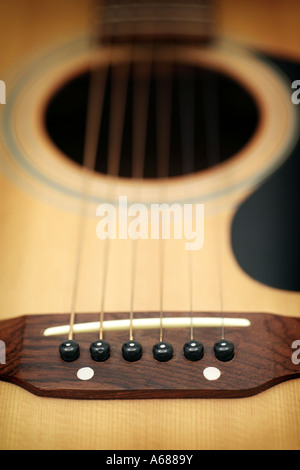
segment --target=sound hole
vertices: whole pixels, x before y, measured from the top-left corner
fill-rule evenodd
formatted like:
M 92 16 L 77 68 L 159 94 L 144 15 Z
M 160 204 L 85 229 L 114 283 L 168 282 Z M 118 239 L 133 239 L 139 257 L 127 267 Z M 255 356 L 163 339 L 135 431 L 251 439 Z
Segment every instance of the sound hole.
M 150 75 L 141 80 L 147 80 L 147 84 L 138 83 L 131 65 L 125 82 L 119 85 L 126 88 L 126 103 L 122 125 L 122 132 L 120 136 L 120 159 L 118 173 L 119 177 L 133 177 L 133 149 L 135 136 L 134 111 L 134 101 L 138 84 L 148 87 L 147 121 L 143 160 L 143 178 L 160 178 L 157 147 L 158 141 L 158 123 L 159 109 L 158 90 L 164 86 L 171 98 L 168 109 L 162 110 L 170 121 L 170 131 L 164 137 L 168 153 L 167 176 L 173 177 L 200 171 L 213 166 L 231 157 L 244 147 L 255 131 L 258 121 L 258 110 L 253 99 L 241 85 L 223 74 L 190 65 L 172 64 L 171 75 L 157 74 L 152 66 Z M 86 123 L 88 93 L 90 82 L 90 74 L 86 73 L 72 79 L 53 96 L 47 108 L 45 117 L 48 133 L 58 148 L 72 160 L 83 165 L 84 142 Z M 111 122 L 113 84 L 115 68 L 110 67 L 107 76 L 95 171 L 105 174 L 109 172 L 109 138 Z

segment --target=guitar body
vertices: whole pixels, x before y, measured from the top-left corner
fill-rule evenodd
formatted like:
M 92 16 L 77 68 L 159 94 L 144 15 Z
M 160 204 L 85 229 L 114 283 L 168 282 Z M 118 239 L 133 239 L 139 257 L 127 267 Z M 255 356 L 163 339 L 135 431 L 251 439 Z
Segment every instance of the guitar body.
M 90 57 L 85 40 L 89 29 L 90 5 L 86 2 L 61 1 L 59 16 L 51 2 L 43 2 L 11 0 L 1 7 L 1 38 L 0 79 L 6 82 L 6 104 L 1 106 L 1 150 L 0 197 L 1 222 L 0 243 L 1 271 L 0 320 L 16 318 L 25 314 L 57 314 L 70 312 L 76 260 L 80 201 L 75 196 L 80 188 L 80 173 L 77 165 L 60 152 L 46 133 L 43 117 L 49 99 L 63 82 L 85 70 Z M 248 398 L 166 398 L 99 400 L 41 397 L 11 383 L 0 382 L 0 449 L 155 449 L 159 450 L 218 449 L 300 449 L 300 379 L 282 382 Z M 262 312 L 300 318 L 300 292 L 270 286 L 251 277 L 238 263 L 232 244 L 232 225 L 238 210 L 265 181 L 286 162 L 297 144 L 297 110 L 290 100 L 291 93 L 282 84 L 281 74 L 261 61 L 255 67 L 251 53 L 241 54 L 240 49 L 222 44 L 199 56 L 193 47 L 188 57 L 178 50 L 184 60 L 204 63 L 213 68 L 218 64 L 224 71 L 238 80 L 255 96 L 262 116 L 258 129 L 249 143 L 237 155 L 220 165 L 189 176 L 174 178 L 168 187 L 167 201 L 196 201 L 205 204 L 205 248 L 193 253 L 193 308 L 199 312 L 244 312 Z M 77 297 L 77 312 L 97 312 L 101 303 L 102 267 L 106 245 L 96 237 L 96 204 L 92 204 L 86 217 L 82 260 Z M 106 285 L 105 309 L 109 312 L 130 312 L 131 272 L 132 241 L 116 239 L 111 242 Z M 170 240 L 166 246 L 164 280 L 164 307 L 166 311 L 189 311 L 188 253 L 184 248 L 185 240 Z M 134 305 L 135 310 L 144 312 L 159 311 L 159 243 L 155 240 L 141 240 L 138 246 Z M 96 175 L 93 190 L 104 199 L 106 194 L 113 201 L 122 193 L 133 201 L 157 201 L 165 183 L 122 180 Z M 241 32 L 233 2 L 221 6 L 223 32 Z M 264 44 L 263 29 L 257 24 L 262 49 L 274 53 L 275 48 L 270 29 L 266 28 Z M 299 36 L 285 43 L 281 35 L 279 53 L 298 59 L 288 46 L 299 43 Z M 248 38 L 256 25 L 247 23 L 242 15 Z M 251 2 L 251 14 L 255 15 L 259 2 Z M 220 298 L 220 262 L 222 290 Z M 285 29 L 292 35 L 293 27 Z M 26 154 L 31 157 L 27 160 L 21 158 Z M 123 61 L 121 51 L 117 60 Z

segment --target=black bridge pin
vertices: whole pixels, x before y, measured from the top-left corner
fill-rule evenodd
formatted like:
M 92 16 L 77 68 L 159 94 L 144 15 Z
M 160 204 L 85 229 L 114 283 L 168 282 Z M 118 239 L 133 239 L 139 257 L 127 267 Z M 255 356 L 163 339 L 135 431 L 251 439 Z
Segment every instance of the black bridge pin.
M 78 359 L 80 354 L 80 348 L 77 342 L 73 340 L 69 340 L 64 341 L 59 347 L 59 349 L 60 355 L 63 360 L 67 362 L 72 362 Z
M 103 362 L 107 360 L 110 356 L 110 344 L 105 341 L 101 339 L 99 339 L 91 344 L 90 349 L 90 353 L 93 360 L 99 362 Z
M 204 348 L 202 343 L 198 341 L 194 340 L 191 340 L 186 343 L 185 344 L 183 349 L 184 351 L 184 355 L 188 360 L 192 361 L 196 361 L 201 360 L 204 354 Z
M 234 356 L 234 346 L 232 342 L 228 340 L 224 339 L 221 339 L 221 340 L 215 343 L 214 348 L 215 355 L 217 359 L 223 362 L 226 362 L 232 360 Z
M 122 355 L 125 360 L 129 362 L 134 362 L 138 361 L 142 357 L 142 353 L 143 353 L 141 344 L 139 342 L 132 340 L 129 341 L 123 344 L 122 349 Z
M 160 342 L 154 345 L 153 348 L 153 355 L 156 360 L 160 362 L 166 362 L 170 360 L 173 356 L 173 349 L 172 345 L 166 342 L 160 341 Z

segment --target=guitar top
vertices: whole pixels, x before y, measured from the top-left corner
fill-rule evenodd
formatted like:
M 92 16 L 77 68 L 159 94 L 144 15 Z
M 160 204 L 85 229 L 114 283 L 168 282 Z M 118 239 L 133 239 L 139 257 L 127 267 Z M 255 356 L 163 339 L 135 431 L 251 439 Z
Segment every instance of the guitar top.
M 0 7 L 0 215 L 0 277 L 0 449 L 194 450 L 213 449 L 300 449 L 300 370 L 299 173 L 300 151 L 297 81 L 300 77 L 299 32 L 295 2 L 252 2 L 248 6 L 220 0 L 213 7 L 209 1 L 173 2 L 74 2 L 64 0 L 59 3 L 13 0 Z

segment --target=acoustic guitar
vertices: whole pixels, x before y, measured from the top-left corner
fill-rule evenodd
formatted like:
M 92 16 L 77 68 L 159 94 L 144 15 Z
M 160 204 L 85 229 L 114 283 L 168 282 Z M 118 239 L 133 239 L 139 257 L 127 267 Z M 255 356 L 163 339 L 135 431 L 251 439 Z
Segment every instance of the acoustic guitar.
M 300 73 L 295 2 L 244 2 L 224 1 L 212 6 L 209 1 L 173 2 L 89 2 L 14 0 L 1 3 L 0 113 L 1 253 L 0 363 L 0 449 L 81 449 L 124 450 L 195 451 L 205 449 L 300 449 L 300 389 L 299 156 L 299 108 L 292 98 Z

